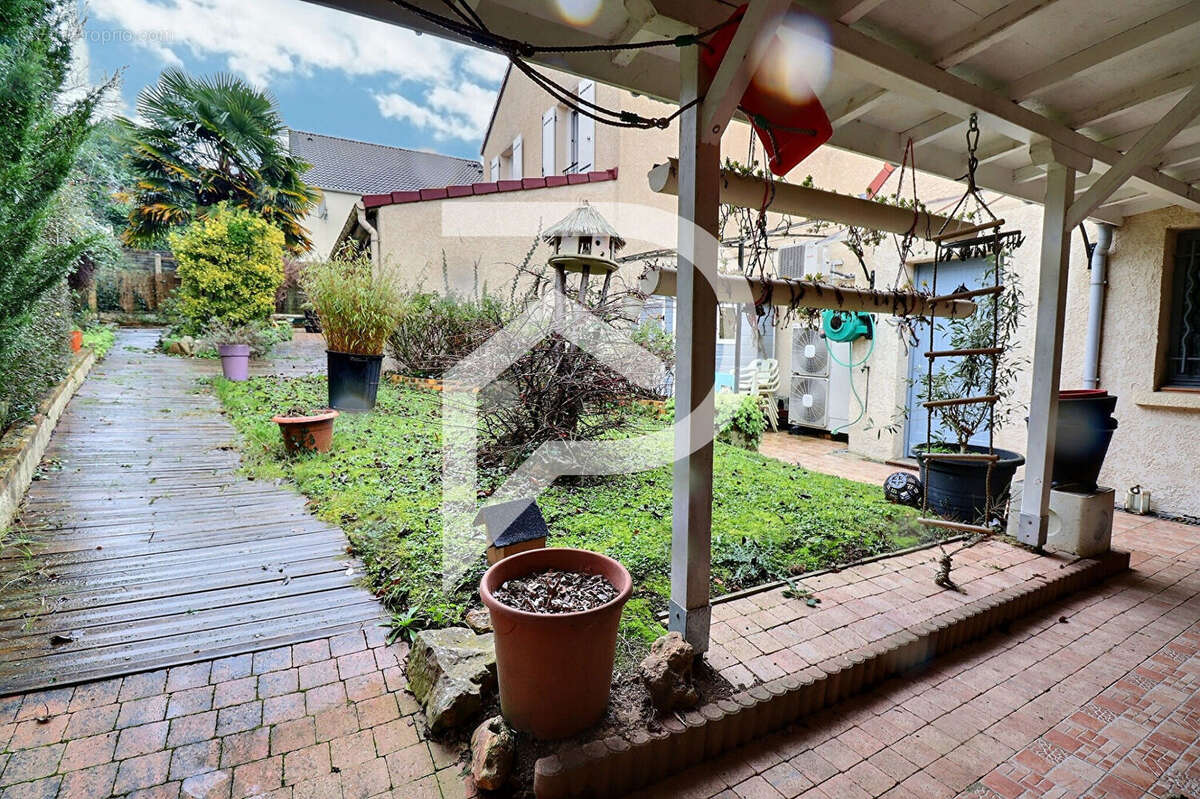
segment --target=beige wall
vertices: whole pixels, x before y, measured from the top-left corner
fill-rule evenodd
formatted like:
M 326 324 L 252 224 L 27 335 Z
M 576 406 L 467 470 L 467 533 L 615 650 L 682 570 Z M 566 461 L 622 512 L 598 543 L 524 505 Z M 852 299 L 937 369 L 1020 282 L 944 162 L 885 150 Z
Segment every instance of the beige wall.
M 1196 454 L 1200 435 L 1200 393 L 1156 391 L 1156 355 L 1160 346 L 1159 319 L 1165 321 L 1163 279 L 1176 230 L 1200 227 L 1200 215 L 1175 207 L 1128 218 L 1115 234 L 1108 270 L 1100 369 L 1100 386 L 1119 396 L 1115 415 L 1119 423 L 1100 481 L 1116 488 L 1120 499 L 1127 488 L 1137 483 L 1151 490 L 1153 507 L 1200 517 L 1200 455 Z M 1067 318 L 1068 333 L 1064 345 L 1064 388 L 1081 386 L 1083 335 L 1086 326 L 1090 275 L 1086 269 L 1071 270 Z
M 306 260 L 316 260 L 328 258 L 335 243 L 356 202 L 360 199 L 361 195 L 322 189 L 326 213 L 321 215 L 318 208 L 304 218 L 303 224 L 309 231 L 314 247 L 302 258 Z

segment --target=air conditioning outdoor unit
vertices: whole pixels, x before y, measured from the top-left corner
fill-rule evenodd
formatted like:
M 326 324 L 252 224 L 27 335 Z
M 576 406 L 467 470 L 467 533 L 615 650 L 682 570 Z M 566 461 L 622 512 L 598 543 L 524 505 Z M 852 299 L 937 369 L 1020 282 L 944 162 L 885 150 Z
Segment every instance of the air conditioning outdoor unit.
M 818 429 L 829 429 L 828 409 L 829 387 L 829 378 L 812 377 L 793 374 L 791 381 L 791 389 L 788 410 L 788 424 Z
M 789 425 L 805 428 L 828 431 L 836 430 L 849 422 L 850 395 L 849 370 L 830 359 L 830 348 L 843 363 L 850 363 L 850 344 L 846 342 L 827 342 L 820 328 L 805 324 L 795 324 L 792 329 L 792 356 L 788 414 Z

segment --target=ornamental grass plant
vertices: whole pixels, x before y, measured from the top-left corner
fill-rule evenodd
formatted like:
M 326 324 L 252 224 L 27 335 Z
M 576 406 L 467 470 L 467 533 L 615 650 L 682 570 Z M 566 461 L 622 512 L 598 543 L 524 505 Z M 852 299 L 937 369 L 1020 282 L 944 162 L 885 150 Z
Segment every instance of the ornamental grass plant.
M 404 294 L 394 273 L 386 268 L 375 269 L 366 253 L 345 251 L 330 259 L 307 264 L 301 275 L 301 283 L 309 302 L 319 317 L 328 351 L 359 355 L 382 355 L 385 342 L 404 312 Z

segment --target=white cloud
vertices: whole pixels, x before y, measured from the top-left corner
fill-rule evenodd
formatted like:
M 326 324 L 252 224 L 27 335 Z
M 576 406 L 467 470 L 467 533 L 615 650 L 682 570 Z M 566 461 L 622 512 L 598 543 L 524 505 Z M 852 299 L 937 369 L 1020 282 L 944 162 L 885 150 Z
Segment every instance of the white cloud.
M 499 56 L 384 23 L 299 0 L 89 0 L 90 29 L 103 32 L 104 25 L 116 26 L 122 36 L 145 48 L 165 65 L 179 62 L 178 53 L 186 50 L 197 56 L 224 57 L 227 68 L 264 88 L 282 77 L 306 78 L 318 70 L 338 71 L 350 77 L 373 77 L 381 87 L 375 98 L 383 115 L 409 120 L 443 138 L 473 138 L 481 132 L 494 100 L 494 91 L 478 84 L 498 84 L 506 61 Z
M 481 138 L 489 120 L 495 92 L 468 82 L 464 81 L 453 87 L 435 86 L 426 94 L 424 104 L 418 105 L 402 94 L 392 92 L 374 94 L 375 100 L 381 114 L 387 118 L 407 121 L 421 129 L 429 130 L 439 140 L 450 138 L 466 140 L 477 140 Z

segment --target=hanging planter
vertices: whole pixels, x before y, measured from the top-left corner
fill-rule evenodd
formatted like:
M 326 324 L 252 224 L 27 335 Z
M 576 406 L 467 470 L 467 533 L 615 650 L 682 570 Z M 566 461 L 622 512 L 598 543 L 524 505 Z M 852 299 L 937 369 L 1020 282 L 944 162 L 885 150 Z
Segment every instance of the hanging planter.
M 557 739 L 574 735 L 599 722 L 607 710 L 620 614 L 632 591 L 632 578 L 624 566 L 605 555 L 579 549 L 551 548 L 527 551 L 500 560 L 488 569 L 480 582 L 480 596 L 489 611 L 494 631 L 500 699 L 503 715 L 510 725 L 542 739 Z M 529 612 L 502 602 L 509 581 L 529 578 L 550 569 L 573 576 L 601 576 L 611 589 L 612 598 L 600 605 L 575 612 Z
M 293 410 L 271 418 L 279 425 L 286 451 L 290 455 L 302 452 L 328 452 L 331 447 L 334 421 L 339 415 L 338 411 L 330 409 L 307 412 Z
M 1118 425 L 1117 420 L 1112 417 L 1118 398 L 1104 390 L 1067 390 L 1060 392 L 1052 475 L 1052 485 L 1061 488 L 1070 488 L 1086 492 L 1095 491 L 1097 480 L 1114 433 Z

